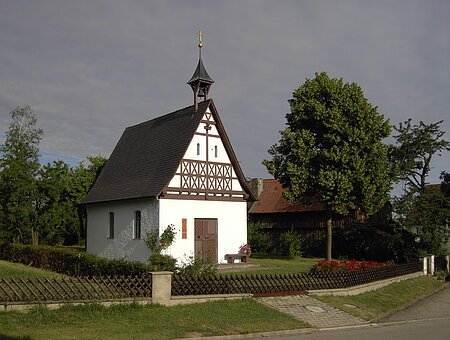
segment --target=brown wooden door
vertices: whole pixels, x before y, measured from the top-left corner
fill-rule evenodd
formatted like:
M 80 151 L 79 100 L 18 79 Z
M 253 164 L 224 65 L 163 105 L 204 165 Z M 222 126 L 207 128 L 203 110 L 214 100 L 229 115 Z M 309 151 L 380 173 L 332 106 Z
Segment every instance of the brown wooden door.
M 194 246 L 195 258 L 203 259 L 204 260 L 209 259 L 214 263 L 218 263 L 218 231 L 218 224 L 217 219 L 194 219 L 195 229 L 195 242 Z

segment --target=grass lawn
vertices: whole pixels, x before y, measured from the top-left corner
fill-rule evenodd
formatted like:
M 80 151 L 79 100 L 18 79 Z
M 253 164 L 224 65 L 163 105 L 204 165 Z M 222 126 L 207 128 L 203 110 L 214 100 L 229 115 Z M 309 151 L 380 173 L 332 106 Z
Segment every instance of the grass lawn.
M 58 310 L 51 311 L 43 307 L 38 307 L 27 313 L 11 312 L 0 312 L 0 339 L 9 336 L 32 339 L 161 339 L 168 339 L 193 336 L 207 336 L 250 333 L 277 330 L 294 329 L 308 327 L 307 324 L 269 308 L 251 299 L 230 301 L 223 301 L 191 305 L 168 307 L 157 305 L 118 305 L 108 308 L 99 305 L 73 306 L 66 306 Z
M 39 269 L 21 264 L 0 260 L 0 277 L 4 278 L 9 277 L 51 277 L 62 276 L 60 274 L 50 271 Z
M 437 289 L 443 285 L 443 281 L 440 281 L 432 277 L 427 277 L 423 276 L 416 278 L 407 280 L 392 284 L 374 291 L 352 296 L 313 296 L 317 299 L 366 320 L 371 320 L 389 311 L 400 307 L 413 301 L 422 295 Z M 345 306 L 347 304 L 359 307 L 353 308 Z
M 281 256 L 269 254 L 252 254 L 250 259 L 250 263 L 257 264 L 261 265 L 257 268 L 250 268 L 247 270 L 242 270 L 234 273 L 243 274 L 247 273 L 252 274 L 278 274 L 293 273 L 308 272 L 313 265 L 319 261 L 324 259 L 320 258 L 298 258 L 292 259 L 286 256 Z M 223 274 L 229 274 L 235 272 L 227 272 Z

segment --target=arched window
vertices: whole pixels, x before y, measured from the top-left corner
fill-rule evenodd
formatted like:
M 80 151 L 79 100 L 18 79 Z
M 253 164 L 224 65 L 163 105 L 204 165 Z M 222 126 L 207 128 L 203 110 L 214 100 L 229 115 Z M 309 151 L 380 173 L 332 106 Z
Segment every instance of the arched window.
M 134 236 L 135 239 L 141 239 L 141 211 L 137 210 L 138 211 L 135 211 Z
M 200 155 L 200 143 L 197 143 L 197 155 Z

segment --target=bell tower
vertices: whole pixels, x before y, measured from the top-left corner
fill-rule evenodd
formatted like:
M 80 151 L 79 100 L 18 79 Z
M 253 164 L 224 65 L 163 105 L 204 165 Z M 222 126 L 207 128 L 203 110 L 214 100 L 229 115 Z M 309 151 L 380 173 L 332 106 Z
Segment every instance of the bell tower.
M 199 60 L 195 71 L 191 79 L 187 82 L 191 87 L 193 91 L 194 95 L 194 101 L 195 111 L 198 111 L 198 106 L 199 98 L 204 100 L 208 99 L 209 90 L 214 81 L 208 74 L 202 61 L 202 55 L 201 53 L 203 44 L 202 41 L 203 34 L 200 30 L 198 33 L 199 39 L 198 48 L 199 46 Z

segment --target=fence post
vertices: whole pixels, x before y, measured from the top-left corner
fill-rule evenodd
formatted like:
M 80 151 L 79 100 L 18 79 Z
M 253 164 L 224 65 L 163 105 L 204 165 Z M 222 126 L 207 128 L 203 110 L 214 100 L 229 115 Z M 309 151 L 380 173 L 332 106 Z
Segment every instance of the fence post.
M 151 272 L 152 278 L 152 302 L 164 305 L 169 305 L 171 298 L 171 290 L 172 272 L 165 271 L 163 272 Z
M 434 275 L 435 267 L 435 256 L 433 255 L 429 255 L 428 258 L 428 274 L 430 275 Z
M 450 256 L 448 255 L 445 256 L 446 262 L 446 269 L 447 273 L 450 272 Z
M 428 257 L 424 256 L 426 257 L 419 257 L 420 262 L 422 262 L 423 266 L 422 268 L 424 276 L 425 275 L 427 275 L 428 271 Z

